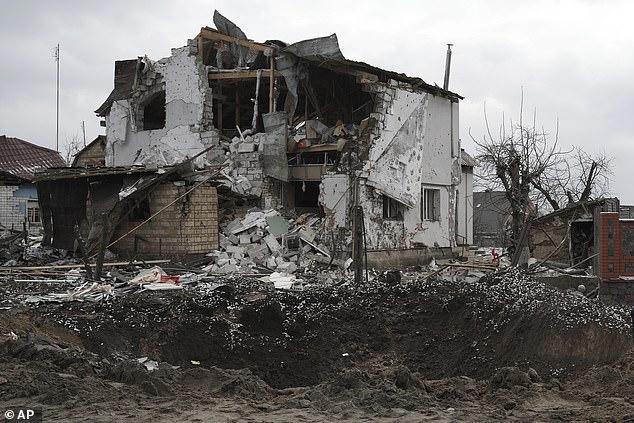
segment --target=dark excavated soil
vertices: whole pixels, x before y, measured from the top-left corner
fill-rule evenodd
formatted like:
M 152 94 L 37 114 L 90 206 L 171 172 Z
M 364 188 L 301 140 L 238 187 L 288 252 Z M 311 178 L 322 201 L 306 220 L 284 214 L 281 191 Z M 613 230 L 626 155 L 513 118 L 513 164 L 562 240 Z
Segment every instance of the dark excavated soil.
M 567 420 L 598 421 L 613 417 L 619 421 L 634 413 L 630 347 L 632 340 L 627 310 L 546 286 L 515 270 L 472 282 L 439 280 L 398 284 L 388 280 L 355 287 L 347 285 L 310 288 L 304 291 L 277 291 L 257 280 L 237 277 L 200 284 L 177 291 L 127 293 L 103 302 L 34 303 L 28 307 L 18 304 L 0 314 L 0 336 L 4 336 L 0 349 L 0 406 L 15 402 L 39 404 L 53 416 L 81 421 L 80 409 L 95 419 L 86 421 L 115 421 L 122 417 L 141 416 L 145 419 L 209 420 L 322 421 L 333 417 L 382 421 L 451 421 L 504 419 L 512 421 L 554 421 L 557 415 L 569 416 Z M 29 288 L 8 280 L 2 281 L 4 304 L 24 294 Z M 162 364 L 150 373 L 137 360 L 143 356 Z M 610 392 L 609 401 L 599 392 Z

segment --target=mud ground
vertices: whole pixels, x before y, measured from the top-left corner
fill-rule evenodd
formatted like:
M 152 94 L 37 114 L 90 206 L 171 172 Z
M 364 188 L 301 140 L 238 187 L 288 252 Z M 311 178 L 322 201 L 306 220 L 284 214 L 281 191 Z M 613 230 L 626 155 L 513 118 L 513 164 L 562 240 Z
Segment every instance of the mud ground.
M 414 277 L 398 282 L 384 277 L 359 287 L 344 283 L 310 287 L 303 291 L 280 291 L 254 278 L 237 277 L 209 280 L 178 291 L 151 291 L 127 293 L 101 302 L 62 302 L 26 301 L 39 293 L 69 289 L 66 283 L 35 284 L 6 277 L 0 281 L 0 407 L 40 407 L 46 421 L 112 422 L 126 420 L 134 421 L 269 422 L 346 420 L 376 422 L 487 422 L 634 421 L 634 354 L 628 310 L 591 300 L 570 291 L 559 291 L 514 270 L 486 276 L 476 282 L 459 278 L 424 280 Z

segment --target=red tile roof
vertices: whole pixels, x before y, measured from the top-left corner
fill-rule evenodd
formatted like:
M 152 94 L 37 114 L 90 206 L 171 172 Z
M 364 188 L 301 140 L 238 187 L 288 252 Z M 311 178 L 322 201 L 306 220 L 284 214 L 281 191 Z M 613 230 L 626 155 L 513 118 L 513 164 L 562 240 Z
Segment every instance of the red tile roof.
M 57 167 L 66 167 L 66 164 L 59 153 L 53 150 L 30 143 L 21 139 L 8 137 L 0 135 L 0 173 L 6 173 L 23 179 L 30 180 L 34 177 L 36 171 L 46 168 Z

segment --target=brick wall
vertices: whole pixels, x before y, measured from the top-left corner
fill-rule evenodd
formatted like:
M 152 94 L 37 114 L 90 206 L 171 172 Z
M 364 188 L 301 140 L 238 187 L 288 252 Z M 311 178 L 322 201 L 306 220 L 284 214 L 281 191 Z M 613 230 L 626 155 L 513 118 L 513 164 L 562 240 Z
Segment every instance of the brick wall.
M 143 226 L 117 243 L 111 249 L 117 253 L 127 255 L 166 256 L 181 256 L 191 254 L 203 254 L 218 248 L 218 201 L 216 188 L 208 185 L 202 185 L 166 209 Z M 192 185 L 183 185 L 170 182 L 162 184 L 150 194 L 149 201 L 150 214 L 154 214 L 190 189 Z M 116 230 L 113 239 L 117 239 L 140 223 L 140 221 L 124 221 Z
M 105 154 L 104 145 L 100 142 L 94 142 L 87 148 L 78 153 L 74 161 L 74 166 L 81 167 L 105 166 Z
M 22 230 L 24 220 L 24 216 L 20 211 L 20 199 L 15 197 L 14 196 L 14 192 L 18 190 L 20 186 L 10 185 L 0 185 L 0 224 L 9 229 Z
M 601 281 L 600 295 L 602 299 L 612 301 L 629 304 L 634 304 L 634 221 L 628 220 L 621 220 L 619 213 L 609 212 L 602 212 L 599 216 L 599 273 Z

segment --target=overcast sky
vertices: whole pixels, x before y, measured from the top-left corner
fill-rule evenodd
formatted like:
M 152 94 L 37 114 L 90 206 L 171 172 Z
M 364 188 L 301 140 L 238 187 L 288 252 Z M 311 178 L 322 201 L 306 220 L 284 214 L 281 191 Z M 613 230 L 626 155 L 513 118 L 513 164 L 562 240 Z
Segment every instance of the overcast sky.
M 103 131 L 94 112 L 113 88 L 114 61 L 146 55 L 155 60 L 168 56 L 171 48 L 182 46 L 204 26 L 213 26 L 212 16 L 215 9 L 233 21 L 253 40 L 279 39 L 288 42 L 337 33 L 342 53 L 348 58 L 420 78 L 442 86 L 447 42 L 454 44 L 449 88 L 465 97 L 460 106 L 460 131 L 464 149 L 475 152 L 469 133 L 479 138 L 484 134 L 483 113 L 485 104 L 491 125 L 500 125 L 503 111 L 507 117 L 518 117 L 522 88 L 524 92 L 524 107 L 530 115 L 536 108 L 538 124 L 553 133 L 559 119 L 559 142 L 562 147 L 581 146 L 589 153 L 603 152 L 614 157 L 611 190 L 625 204 L 634 204 L 634 155 L 632 105 L 634 90 L 634 1 L 445 1 L 305 1 L 301 0 L 249 1 L 130 1 L 47 1 L 5 1 L 0 16 L 0 33 L 2 56 L 0 67 L 0 133 L 55 149 L 56 145 L 56 65 L 52 55 L 55 45 L 60 43 L 60 150 L 73 137 L 82 137 L 81 122 L 85 122 L 87 142 Z

